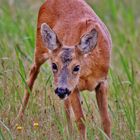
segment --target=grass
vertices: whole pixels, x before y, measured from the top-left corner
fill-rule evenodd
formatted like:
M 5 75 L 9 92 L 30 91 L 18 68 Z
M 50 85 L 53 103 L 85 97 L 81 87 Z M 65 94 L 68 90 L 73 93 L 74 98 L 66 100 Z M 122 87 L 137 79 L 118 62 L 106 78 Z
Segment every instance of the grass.
M 17 124 L 23 128 L 18 131 L 15 123 L 15 127 L 11 128 L 10 125 L 17 115 L 26 84 L 25 80 L 29 71 L 33 58 L 35 43 L 35 37 L 37 13 L 42 1 L 33 0 L 28 1 L 6 0 L 7 1 L 1 0 L 0 3 L 1 8 L 0 9 L 0 140 L 11 140 L 15 139 L 17 140 L 21 139 L 25 140 L 46 140 L 65 139 L 63 140 L 72 139 L 78 139 L 76 125 L 75 128 L 75 133 L 70 137 L 67 131 L 67 124 L 65 116 L 63 104 L 54 94 L 52 86 L 52 79 L 50 70 L 47 63 L 43 65 L 41 72 L 36 82 L 25 114 L 24 123 Z M 112 135 L 114 140 L 140 140 L 140 84 L 140 61 L 139 57 L 140 47 L 140 27 L 139 29 L 140 21 L 140 15 L 139 6 L 140 2 L 137 0 L 108 0 L 96 1 L 94 2 L 89 0 L 89 2 L 98 15 L 99 15 L 111 32 L 113 42 L 112 59 L 111 66 L 108 79 L 109 83 L 109 110 L 112 121 Z M 84 103 L 83 108 L 86 118 L 87 135 L 89 140 L 94 140 L 97 135 L 102 140 L 105 140 L 105 135 L 102 130 L 99 114 L 94 92 L 91 93 L 83 92 L 82 97 Z M 39 127 L 34 127 L 33 123 L 38 123 Z

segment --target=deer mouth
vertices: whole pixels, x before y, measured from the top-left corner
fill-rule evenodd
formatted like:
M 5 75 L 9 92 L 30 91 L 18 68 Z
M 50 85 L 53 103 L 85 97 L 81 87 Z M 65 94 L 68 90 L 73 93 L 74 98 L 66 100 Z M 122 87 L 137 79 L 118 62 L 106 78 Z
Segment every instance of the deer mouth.
M 55 90 L 55 94 L 61 99 L 65 99 L 69 96 L 71 92 L 70 93 L 69 89 L 65 88 L 66 89 L 62 88 L 56 88 Z

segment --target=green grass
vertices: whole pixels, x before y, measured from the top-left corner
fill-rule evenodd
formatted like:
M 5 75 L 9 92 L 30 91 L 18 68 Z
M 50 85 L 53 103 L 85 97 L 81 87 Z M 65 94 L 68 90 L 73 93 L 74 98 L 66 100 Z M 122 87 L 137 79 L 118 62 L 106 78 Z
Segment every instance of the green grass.
M 24 92 L 24 88 L 26 87 L 26 78 L 33 60 L 35 41 L 36 22 L 38 10 L 41 4 L 41 1 L 33 0 L 28 1 L 8 0 L 1 0 L 0 3 L 0 140 L 10 140 L 14 139 L 19 140 L 19 139 L 28 140 L 57 140 L 55 139 L 73 140 L 78 139 L 77 130 L 75 125 L 75 132 L 71 138 L 67 131 L 67 123 L 64 111 L 63 102 L 58 99 L 53 92 L 51 72 L 46 62 L 43 66 L 36 82 L 27 108 L 25 114 L 24 123 L 20 123 L 23 129 L 19 131 L 14 127 L 10 127 L 18 112 Z M 139 8 L 140 2 L 139 0 L 105 0 L 92 2 L 92 0 L 88 0 L 98 15 L 99 15 L 111 32 L 113 43 L 111 66 L 108 79 L 109 83 L 109 110 L 112 121 L 112 135 L 114 140 L 140 140 L 140 56 L 139 58 L 140 52 L 140 12 Z M 102 130 L 99 114 L 94 92 L 91 93 L 83 92 L 82 97 L 84 103 L 83 108 L 86 118 L 87 135 L 89 140 L 94 140 L 97 135 L 102 140 L 105 140 L 105 135 Z M 36 128 L 33 127 L 33 122 L 38 122 L 40 127 Z

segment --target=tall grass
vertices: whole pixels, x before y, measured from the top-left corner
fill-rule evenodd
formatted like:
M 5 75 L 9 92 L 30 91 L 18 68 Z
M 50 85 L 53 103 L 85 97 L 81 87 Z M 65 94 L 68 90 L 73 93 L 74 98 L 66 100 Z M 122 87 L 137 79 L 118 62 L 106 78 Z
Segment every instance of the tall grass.
M 0 11 L 0 140 L 17 139 L 33 139 L 37 140 L 56 139 L 72 140 L 79 139 L 76 125 L 74 122 L 75 131 L 72 137 L 67 130 L 67 123 L 62 102 L 54 95 L 52 81 L 51 71 L 47 63 L 41 68 L 41 72 L 35 84 L 33 93 L 30 92 L 31 96 L 28 106 L 25 113 L 24 123 L 15 124 L 15 127 L 10 127 L 18 112 L 26 85 L 26 80 L 33 58 L 35 43 L 35 35 L 37 14 L 41 1 L 33 0 L 28 1 L 6 0 L 7 1 L 1 0 L 0 3 L 1 6 Z M 130 0 L 112 0 L 92 1 L 88 0 L 93 8 L 110 30 L 113 42 L 111 65 L 108 78 L 109 84 L 109 110 L 112 121 L 112 135 L 114 140 L 140 140 L 140 93 L 139 95 L 140 87 L 140 61 L 139 57 L 140 47 L 140 42 L 139 38 L 140 34 L 140 15 L 139 6 L 140 2 L 137 0 L 132 1 Z M 102 130 L 99 113 L 94 92 L 90 93 L 86 91 L 82 93 L 83 105 L 82 105 L 86 118 L 87 135 L 89 140 L 94 140 L 97 136 L 101 139 L 106 139 L 106 136 Z M 17 129 L 17 125 L 22 127 L 21 131 Z M 34 124 L 36 122 L 40 125 L 35 128 Z

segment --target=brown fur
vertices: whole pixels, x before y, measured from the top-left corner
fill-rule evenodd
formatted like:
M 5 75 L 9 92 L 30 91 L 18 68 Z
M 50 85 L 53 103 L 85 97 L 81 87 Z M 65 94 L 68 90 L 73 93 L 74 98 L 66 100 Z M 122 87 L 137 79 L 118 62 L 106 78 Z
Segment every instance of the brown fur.
M 57 50 L 50 54 L 46 46 L 45 48 L 40 32 L 42 23 L 47 23 L 56 34 L 59 41 L 62 43 L 64 48 L 74 47 L 74 51 L 72 54 L 72 63 L 71 61 L 68 67 L 71 70 L 73 65 L 78 64 L 81 66 L 81 70 L 77 77 L 76 77 L 75 81 L 69 80 L 69 85 L 73 92 L 65 102 L 66 113 L 68 119 L 69 127 L 71 126 L 70 122 L 69 113 L 69 107 L 72 106 L 80 133 L 81 139 L 83 138 L 86 139 L 85 127 L 83 122 L 84 118 L 80 103 L 79 96 L 79 91 L 86 90 L 90 91 L 95 90 L 102 121 L 104 130 L 107 136 L 111 138 L 111 129 L 110 131 L 111 124 L 108 113 L 107 108 L 107 86 L 106 82 L 109 67 L 110 63 L 111 47 L 111 38 L 109 33 L 105 25 L 88 5 L 82 0 L 47 0 L 41 7 L 39 11 L 38 18 L 37 27 L 36 44 L 34 62 L 32 69 L 31 67 L 30 76 L 28 82 L 29 89 L 32 89 L 33 85 L 38 73 L 40 67 L 46 60 L 50 58 L 53 62 L 58 63 L 62 68 L 62 62 L 61 54 L 62 50 L 61 48 Z M 79 53 L 75 46 L 79 44 L 81 37 L 92 30 L 92 29 L 96 29 L 98 33 L 98 39 L 96 47 L 87 55 L 83 55 Z M 19 117 L 22 118 L 25 108 L 29 98 L 29 94 L 27 90 L 26 90 L 22 105 L 19 112 Z M 58 82 L 58 76 L 55 76 L 54 82 Z M 74 75 L 70 74 L 72 75 L 68 77 L 72 77 Z M 75 82 L 77 84 L 74 88 Z

